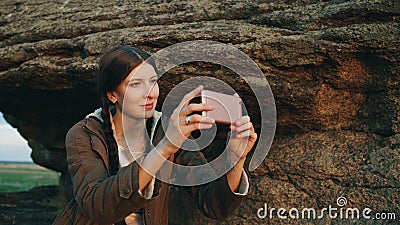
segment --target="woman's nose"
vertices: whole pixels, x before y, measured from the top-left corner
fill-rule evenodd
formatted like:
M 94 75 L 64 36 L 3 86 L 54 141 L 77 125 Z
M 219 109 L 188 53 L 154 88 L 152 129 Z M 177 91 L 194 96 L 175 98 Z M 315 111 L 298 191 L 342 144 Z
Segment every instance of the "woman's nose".
M 156 97 L 158 92 L 157 87 L 157 85 L 153 84 L 147 85 L 148 88 L 147 89 L 145 92 L 145 96 L 143 97 L 148 98 L 154 98 Z

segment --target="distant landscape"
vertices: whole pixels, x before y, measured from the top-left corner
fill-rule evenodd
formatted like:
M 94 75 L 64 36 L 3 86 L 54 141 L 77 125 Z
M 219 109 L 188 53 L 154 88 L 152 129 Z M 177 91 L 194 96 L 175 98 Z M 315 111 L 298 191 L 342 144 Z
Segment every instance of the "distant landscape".
M 33 163 L 27 162 L 8 162 L 0 161 L 0 192 L 14 192 L 27 191 L 36 186 L 58 185 L 59 173 L 49 170 L 38 165 Z

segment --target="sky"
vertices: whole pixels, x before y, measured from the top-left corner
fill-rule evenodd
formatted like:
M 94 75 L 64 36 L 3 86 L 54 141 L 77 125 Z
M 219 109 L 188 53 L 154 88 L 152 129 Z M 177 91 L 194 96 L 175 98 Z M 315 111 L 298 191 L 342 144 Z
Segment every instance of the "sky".
M 0 161 L 5 161 L 28 162 L 32 162 L 32 159 L 30 157 L 31 150 L 26 141 L 18 132 L 18 131 L 5 121 L 2 113 L 0 111 Z

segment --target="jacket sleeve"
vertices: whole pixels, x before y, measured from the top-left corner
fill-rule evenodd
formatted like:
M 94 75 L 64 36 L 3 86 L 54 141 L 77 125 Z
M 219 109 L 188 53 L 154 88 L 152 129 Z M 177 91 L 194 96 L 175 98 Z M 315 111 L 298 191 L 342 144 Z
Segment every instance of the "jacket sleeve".
M 236 209 L 247 194 L 247 190 L 246 189 L 245 194 L 237 193 L 232 192 L 229 186 L 226 174 L 211 182 L 205 184 L 184 188 L 190 194 L 198 208 L 205 216 L 215 219 L 222 219 L 231 213 Z M 176 155 L 175 160 L 178 165 L 192 166 L 206 164 L 207 161 L 203 154 L 199 151 L 188 151 L 180 150 Z M 178 170 L 174 171 L 174 176 L 190 176 L 194 174 L 183 174 Z M 247 175 L 243 176 L 242 177 L 241 185 L 248 185 Z M 202 172 L 203 174 L 208 173 L 216 173 L 211 167 L 205 168 L 209 171 Z M 199 173 L 195 174 L 199 176 Z M 248 189 L 248 186 L 244 188 Z
M 100 148 L 105 148 L 99 138 L 84 131 L 82 123 L 78 123 L 69 130 L 66 137 L 66 145 L 68 169 L 72 179 L 74 198 L 83 214 L 100 223 L 111 224 L 121 220 L 134 211 L 144 206 L 150 199 L 146 199 L 139 193 L 138 178 L 139 165 L 135 162 L 127 166 L 120 169 L 117 174 L 109 177 L 104 160 L 99 152 L 92 149 L 94 145 Z M 159 188 L 154 190 L 153 198 L 159 195 Z

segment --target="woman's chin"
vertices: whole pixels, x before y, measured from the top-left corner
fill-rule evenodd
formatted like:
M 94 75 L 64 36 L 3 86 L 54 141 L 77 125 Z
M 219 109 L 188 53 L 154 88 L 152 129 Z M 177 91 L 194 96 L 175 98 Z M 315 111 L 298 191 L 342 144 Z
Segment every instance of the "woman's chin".
M 144 119 L 148 119 L 152 117 L 153 117 L 155 110 L 154 109 L 152 110 L 146 111 L 144 117 L 146 118 Z

